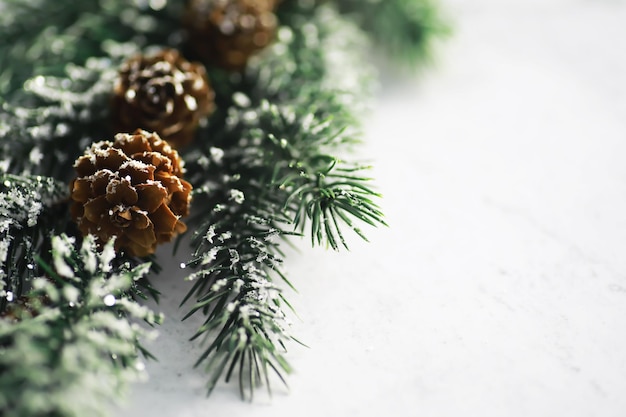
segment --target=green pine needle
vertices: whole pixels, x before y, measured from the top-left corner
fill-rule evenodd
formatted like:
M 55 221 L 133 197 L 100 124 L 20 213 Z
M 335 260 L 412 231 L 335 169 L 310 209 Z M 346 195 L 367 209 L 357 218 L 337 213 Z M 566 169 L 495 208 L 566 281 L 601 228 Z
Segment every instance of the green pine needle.
M 162 318 L 134 301 L 130 296 L 134 283 L 149 271 L 148 264 L 129 269 L 114 269 L 112 263 L 115 255 L 112 242 L 99 251 L 91 235 L 84 240 L 80 249 L 75 247 L 74 239 L 64 235 L 51 238 L 52 263 L 38 259 L 47 275 L 33 280 L 32 291 L 11 306 L 10 316 L 0 319 L 0 408 L 6 417 L 38 417 L 88 415 L 101 416 L 106 415 L 101 402 L 120 395 L 127 384 L 140 378 L 143 373 L 143 365 L 138 356 L 141 351 L 148 357 L 152 356 L 138 341 L 150 335 L 129 322 L 130 318 L 143 320 L 151 325 L 160 323 Z

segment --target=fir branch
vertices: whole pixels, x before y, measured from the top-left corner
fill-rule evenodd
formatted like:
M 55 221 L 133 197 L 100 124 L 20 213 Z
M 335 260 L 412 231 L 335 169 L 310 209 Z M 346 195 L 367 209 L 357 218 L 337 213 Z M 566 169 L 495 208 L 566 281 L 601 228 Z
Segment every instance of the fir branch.
M 346 226 L 365 239 L 364 235 L 355 223 L 360 222 L 373 226 L 384 225 L 383 215 L 375 200 L 381 196 L 368 185 L 372 178 L 359 174 L 368 166 L 340 161 L 333 153 L 340 150 L 340 145 L 353 142 L 355 139 L 339 110 L 334 118 L 325 114 L 327 110 L 287 104 L 279 105 L 263 102 L 259 108 L 231 109 L 229 121 L 238 128 L 237 133 L 257 144 L 258 148 L 239 154 L 239 163 L 254 167 L 259 172 L 264 172 L 264 176 L 257 175 L 272 192 L 275 199 L 282 202 L 281 213 L 285 213 L 296 230 L 304 235 L 306 225 L 310 223 L 309 235 L 313 244 L 327 245 L 336 250 L 341 246 L 348 248 L 341 229 Z M 332 101 L 332 95 L 319 93 L 317 99 L 328 103 Z M 250 113 L 256 114 L 254 118 L 248 117 Z
M 413 67 L 428 60 L 432 57 L 432 46 L 435 39 L 448 35 L 451 30 L 443 17 L 437 0 L 335 0 L 336 5 L 342 13 L 359 24 L 376 42 L 383 51 L 397 62 Z
M 51 178 L 19 176 L 3 174 L 0 177 L 0 313 L 5 312 L 8 302 L 19 297 L 29 289 L 30 281 L 41 272 L 34 257 L 46 252 L 48 245 L 48 238 L 55 231 L 63 231 L 67 220 L 66 206 L 60 203 L 67 196 L 67 186 Z
M 251 399 L 255 388 L 263 382 L 270 391 L 270 373 L 274 373 L 285 382 L 284 374 L 291 371 L 283 355 L 286 341 L 293 338 L 287 333 L 287 322 L 282 306 L 286 303 L 279 289 L 273 283 L 275 277 L 284 277 L 279 269 L 282 261 L 276 238 L 286 232 L 278 227 L 284 219 L 274 218 L 280 209 L 271 204 L 269 199 L 255 196 L 265 194 L 260 184 L 240 183 L 234 180 L 232 185 L 246 190 L 231 188 L 229 193 L 211 196 L 212 201 L 217 202 L 210 211 L 201 214 L 202 223 L 196 227 L 192 243 L 196 249 L 189 265 L 200 269 L 186 279 L 196 282 L 186 298 L 194 296 L 196 301 L 185 318 L 199 311 L 207 318 L 192 339 L 202 336 L 214 336 L 195 365 L 204 364 L 209 375 L 208 394 L 212 391 L 223 373 L 228 383 L 234 369 L 238 369 L 241 397 Z
M 49 176 L 68 181 L 75 158 L 92 142 L 109 136 L 108 119 L 108 101 L 116 71 L 111 63 L 111 59 L 94 59 L 89 59 L 85 66 L 67 65 L 64 76 L 37 76 L 27 81 L 22 96 L 12 102 L 3 104 L 4 113 L 0 117 L 0 160 L 4 171 L 20 174 Z
M 143 320 L 152 325 L 160 323 L 161 317 L 135 303 L 128 295 L 133 283 L 145 275 L 149 269 L 149 264 L 144 264 L 132 269 L 113 269 L 111 262 L 115 256 L 112 244 L 108 244 L 99 252 L 92 237 L 87 237 L 80 248 L 75 247 L 74 239 L 64 236 L 52 238 L 52 264 L 41 263 L 47 275 L 33 281 L 33 290 L 22 306 L 15 307 L 10 316 L 0 319 L 0 407 L 5 417 L 68 417 L 88 415 L 104 416 L 103 402 L 118 398 L 128 383 L 142 376 L 143 365 L 138 356 L 138 352 L 150 355 L 138 341 L 149 334 L 128 320 L 135 319 Z
M 382 215 L 373 200 L 378 195 L 366 185 L 368 178 L 356 174 L 362 167 L 341 162 L 333 155 L 358 140 L 354 111 L 363 110 L 360 106 L 350 107 L 358 101 L 359 93 L 349 95 L 353 88 L 340 82 L 335 67 L 342 68 L 359 59 L 362 49 L 357 48 L 351 53 L 337 53 L 339 48 L 347 44 L 364 44 L 360 32 L 329 8 L 318 8 L 313 15 L 292 13 L 288 20 L 293 26 L 279 29 L 279 41 L 250 65 L 244 78 L 233 80 L 219 91 L 221 103 L 230 103 L 228 110 L 213 118 L 210 125 L 199 136 L 200 146 L 187 154 L 189 178 L 197 189 L 195 207 L 203 207 L 190 222 L 195 232 L 192 244 L 194 255 L 188 265 L 198 269 L 187 278 L 195 282 L 185 301 L 194 297 L 195 301 L 186 317 L 200 312 L 207 318 L 194 338 L 208 337 L 207 346 L 197 364 L 204 364 L 210 375 L 207 391 L 213 389 L 222 375 L 227 381 L 237 372 L 242 396 L 250 399 L 257 384 L 269 384 L 269 373 L 276 373 L 282 381 L 291 368 L 284 357 L 285 342 L 294 338 L 288 333 L 283 305 L 290 306 L 276 284 L 277 279 L 290 283 L 280 269 L 282 254 L 278 241 L 268 240 L 269 235 L 283 237 L 304 232 L 307 219 L 311 223 L 310 234 L 315 244 L 326 244 L 335 249 L 346 244 L 340 228 L 347 226 L 363 236 L 352 218 L 372 224 L 383 224 Z M 361 64 L 348 82 L 362 81 L 363 90 L 368 91 L 371 70 Z
M 341 246 L 348 248 L 341 229 L 346 226 L 366 240 L 365 236 L 355 224 L 355 220 L 374 226 L 385 224 L 382 213 L 374 200 L 381 196 L 368 185 L 371 178 L 358 174 L 369 167 L 356 164 L 345 163 L 329 152 L 333 152 L 339 144 L 351 139 L 344 136 L 346 126 L 331 118 L 324 119 L 307 109 L 266 105 L 258 113 L 266 146 L 273 150 L 265 153 L 275 161 L 272 180 L 269 186 L 284 190 L 287 195 L 282 209 L 291 214 L 294 227 L 304 234 L 307 221 L 311 223 L 309 233 L 313 245 L 327 245 L 336 250 Z M 285 131 L 290 133 L 289 138 L 279 138 Z M 263 163 L 270 164 L 269 159 Z
M 274 191 L 276 201 L 281 201 L 283 214 L 289 212 L 290 222 L 302 233 L 308 218 L 311 222 L 311 236 L 316 244 L 327 244 L 335 249 L 346 245 L 339 227 L 342 223 L 364 237 L 351 218 L 373 225 L 384 224 L 382 214 L 374 201 L 379 195 L 367 184 L 370 179 L 357 173 L 366 167 L 341 161 L 335 154 L 345 152 L 360 138 L 356 114 L 365 111 L 364 99 L 372 90 L 373 79 L 371 66 L 364 65 L 367 41 L 354 25 L 342 18 L 331 7 L 319 7 L 313 12 L 296 9 L 284 14 L 285 20 L 292 25 L 279 28 L 279 38 L 275 45 L 251 63 L 242 82 L 234 87 L 246 88 L 245 92 L 239 91 L 232 94 L 232 104 L 218 128 L 209 129 L 205 137 L 210 144 L 237 152 L 238 159 L 231 159 L 249 170 L 254 167 L 254 180 L 265 182 L 265 187 Z M 211 178 L 211 173 L 198 164 L 202 160 L 191 158 L 190 173 L 201 172 L 200 178 Z M 348 77 L 344 68 L 353 68 Z
M 63 0 L 4 0 L 1 5 L 0 22 L 3 32 L 0 38 L 0 101 L 19 96 L 24 81 L 38 75 L 62 76 L 67 63 L 82 66 L 91 58 L 108 56 L 107 47 L 115 43 L 131 43 L 139 48 L 152 44 L 165 44 L 168 39 L 172 42 L 180 41 L 181 36 L 176 13 L 172 13 L 172 9 L 180 8 L 180 3 L 175 1 L 165 9 L 151 7 L 148 1 L 107 0 L 78 2 Z

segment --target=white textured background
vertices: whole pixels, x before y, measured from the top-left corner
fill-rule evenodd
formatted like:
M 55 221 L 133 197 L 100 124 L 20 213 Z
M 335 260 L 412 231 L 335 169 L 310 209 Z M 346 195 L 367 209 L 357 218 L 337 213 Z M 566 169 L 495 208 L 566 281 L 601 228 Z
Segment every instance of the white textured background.
M 155 281 L 165 295 L 159 308 L 169 316 L 158 340 L 150 347 L 162 360 L 148 365 L 152 381 L 135 387 L 128 405 L 116 415 L 166 417 L 257 416 L 482 416 L 626 416 L 626 0 L 449 0 L 442 2 L 454 24 L 455 35 L 439 48 L 437 65 L 412 80 L 386 75 L 374 114 L 367 121 L 367 140 L 361 154 L 373 157 L 378 188 L 384 193 L 383 207 L 391 228 L 368 231 L 372 243 L 355 242 L 350 253 L 337 254 L 307 247 L 288 255 L 287 271 L 300 293 L 286 292 L 302 319 L 296 320 L 292 331 L 312 348 L 308 349 L 292 344 L 288 357 L 295 369 L 288 393 L 277 386 L 272 400 L 261 394 L 252 405 L 239 401 L 236 384 L 220 385 L 209 400 L 204 398 L 204 374 L 191 368 L 201 349 L 186 342 L 199 322 L 179 323 L 178 302 L 189 286 L 180 284 L 179 260 Z

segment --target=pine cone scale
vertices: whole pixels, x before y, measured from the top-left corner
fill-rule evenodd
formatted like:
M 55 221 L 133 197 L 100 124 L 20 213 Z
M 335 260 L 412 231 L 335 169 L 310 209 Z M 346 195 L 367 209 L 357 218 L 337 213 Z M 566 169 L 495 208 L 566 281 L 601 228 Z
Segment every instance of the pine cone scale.
M 171 159 L 158 152 L 145 152 L 134 156 L 137 160 L 153 166 L 155 167 L 154 174 L 156 180 L 160 172 L 164 172 L 173 171 L 173 167 L 171 163 Z
M 162 201 L 167 198 L 168 190 L 157 182 L 153 182 L 148 184 L 140 184 L 135 187 L 138 193 L 139 199 L 142 203 L 141 205 L 142 209 L 148 213 L 152 213 L 156 211 L 161 204 Z
M 94 162 L 91 158 L 82 156 L 78 158 L 74 164 L 74 168 L 77 173 L 80 177 L 90 175 L 95 172 L 94 166 Z
M 140 161 L 133 159 L 133 160 L 126 162 L 120 167 L 119 172 L 120 176 L 124 178 L 130 177 L 134 185 L 144 183 L 151 180 L 154 180 L 154 173 L 157 167 L 147 164 L 143 163 Z
M 120 243 L 124 248 L 135 256 L 146 256 L 153 253 L 157 243 L 156 237 L 154 231 L 154 227 L 151 223 L 148 227 L 141 229 L 132 227 L 125 233 L 124 238 Z
M 93 198 L 84 204 L 84 215 L 91 223 L 98 224 L 99 222 L 105 215 L 110 210 L 111 206 L 106 200 L 106 196 L 97 196 L 99 197 Z
M 132 214 L 132 218 L 133 226 L 137 229 L 144 229 L 150 226 L 151 223 L 149 218 L 147 214 L 144 210 L 141 210 L 137 208 L 131 212 Z
M 173 194 L 169 205 L 171 209 L 176 215 L 183 216 L 187 216 L 189 213 L 190 193 L 192 188 L 191 184 L 184 180 L 181 180 L 180 183 L 182 189 L 178 192 Z
M 130 211 L 132 209 L 120 205 L 115 207 L 114 209 L 110 210 L 112 212 L 109 214 L 112 224 L 120 228 L 123 228 L 131 226 L 131 221 L 133 217 Z
M 106 170 L 115 171 L 119 168 L 121 164 L 127 161 L 129 159 L 118 149 L 105 149 L 101 150 L 96 148 L 94 153 L 95 155 L 95 168 L 98 170 Z
M 78 178 L 73 181 L 71 188 L 71 195 L 73 200 L 77 202 L 83 203 L 87 202 L 91 194 L 91 183 L 87 180 L 83 178 Z
M 131 185 L 129 179 L 117 180 L 119 179 L 113 179 L 108 183 L 106 190 L 106 200 L 112 204 L 133 205 L 137 203 L 138 199 L 138 193 Z
M 139 135 L 130 135 L 121 137 L 116 141 L 117 145 L 121 151 L 135 159 L 135 154 L 139 153 L 143 153 L 150 145 L 148 141 L 145 136 Z
M 155 212 L 151 214 L 150 218 L 154 225 L 157 230 L 163 231 L 158 237 L 169 236 L 169 234 L 174 233 L 176 224 L 178 222 L 178 218 L 165 204 L 161 204 Z

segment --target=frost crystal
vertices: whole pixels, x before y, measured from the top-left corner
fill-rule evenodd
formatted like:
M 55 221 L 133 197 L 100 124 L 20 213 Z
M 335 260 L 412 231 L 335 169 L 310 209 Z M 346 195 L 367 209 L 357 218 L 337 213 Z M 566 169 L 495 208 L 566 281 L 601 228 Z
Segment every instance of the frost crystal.
M 107 243 L 103 249 L 102 253 L 100 257 L 100 268 L 105 272 L 110 272 L 112 268 L 111 263 L 116 256 L 114 248 L 114 244 L 115 238 L 113 238 Z
M 216 259 L 218 251 L 218 248 L 214 247 L 207 252 L 203 254 L 202 258 L 201 265 L 205 265 L 209 264 Z
M 277 236 L 279 235 L 279 231 L 276 229 L 271 228 L 267 233 L 264 238 L 265 241 L 270 242 Z
M 38 147 L 34 147 L 31 151 L 29 155 L 29 159 L 32 164 L 35 165 L 39 164 L 43 158 L 44 155 Z
M 248 107 L 251 105 L 251 101 L 249 97 L 245 94 L 241 92 L 237 92 L 233 94 L 232 98 L 234 103 L 240 107 L 245 108 L 243 107 Z
M 224 155 L 224 151 L 222 149 L 214 147 L 210 147 L 210 154 L 211 158 L 214 162 L 218 164 L 221 163 L 222 159 Z
M 71 249 L 69 240 L 64 240 L 58 237 L 52 237 L 52 248 L 53 260 L 56 271 L 60 276 L 70 278 L 74 277 L 74 272 L 71 267 L 67 264 L 65 259 L 71 255 Z
M 225 279 L 219 279 L 221 280 L 217 280 L 211 287 L 211 291 L 216 292 L 220 290 L 222 288 L 226 286 L 228 281 Z
M 32 203 L 28 209 L 28 214 L 27 225 L 28 227 L 32 227 L 36 225 L 37 223 L 38 218 L 43 208 L 43 205 L 38 201 L 37 201 L 32 202 Z
M 95 242 L 93 235 L 87 235 L 84 240 L 83 245 L 81 249 L 81 255 L 85 266 L 85 270 L 91 273 L 95 273 L 97 268 L 97 260 L 95 252 L 96 247 Z
M 248 338 L 245 328 L 239 328 L 238 330 L 238 334 L 239 340 L 241 344 L 245 344 L 247 342 Z M 244 320 L 247 319 L 247 315 L 244 315 L 243 308 L 242 306 L 242 308 L 240 311 L 241 315 L 243 316 Z
M 228 249 L 231 260 L 231 263 L 230 268 L 232 269 L 238 264 L 240 260 L 240 256 L 236 249 Z
M 6 238 L 0 241 L 0 262 L 3 263 L 5 262 L 7 258 L 8 250 L 10 243 L 10 239 Z
M 230 191 L 230 195 L 229 199 L 234 202 L 238 204 L 242 204 L 243 203 L 245 199 L 244 194 L 242 191 L 235 189 L 231 189 Z
M 205 238 L 209 243 L 213 243 L 213 238 L 214 238 L 216 234 L 215 229 L 215 225 L 211 225 L 208 229 L 207 234 L 206 232 Z
M 71 304 L 76 304 L 78 301 L 80 296 L 80 292 L 79 291 L 76 287 L 67 285 L 63 288 L 63 295 L 66 300 Z M 56 271 L 59 272 L 60 274 L 60 271 Z

